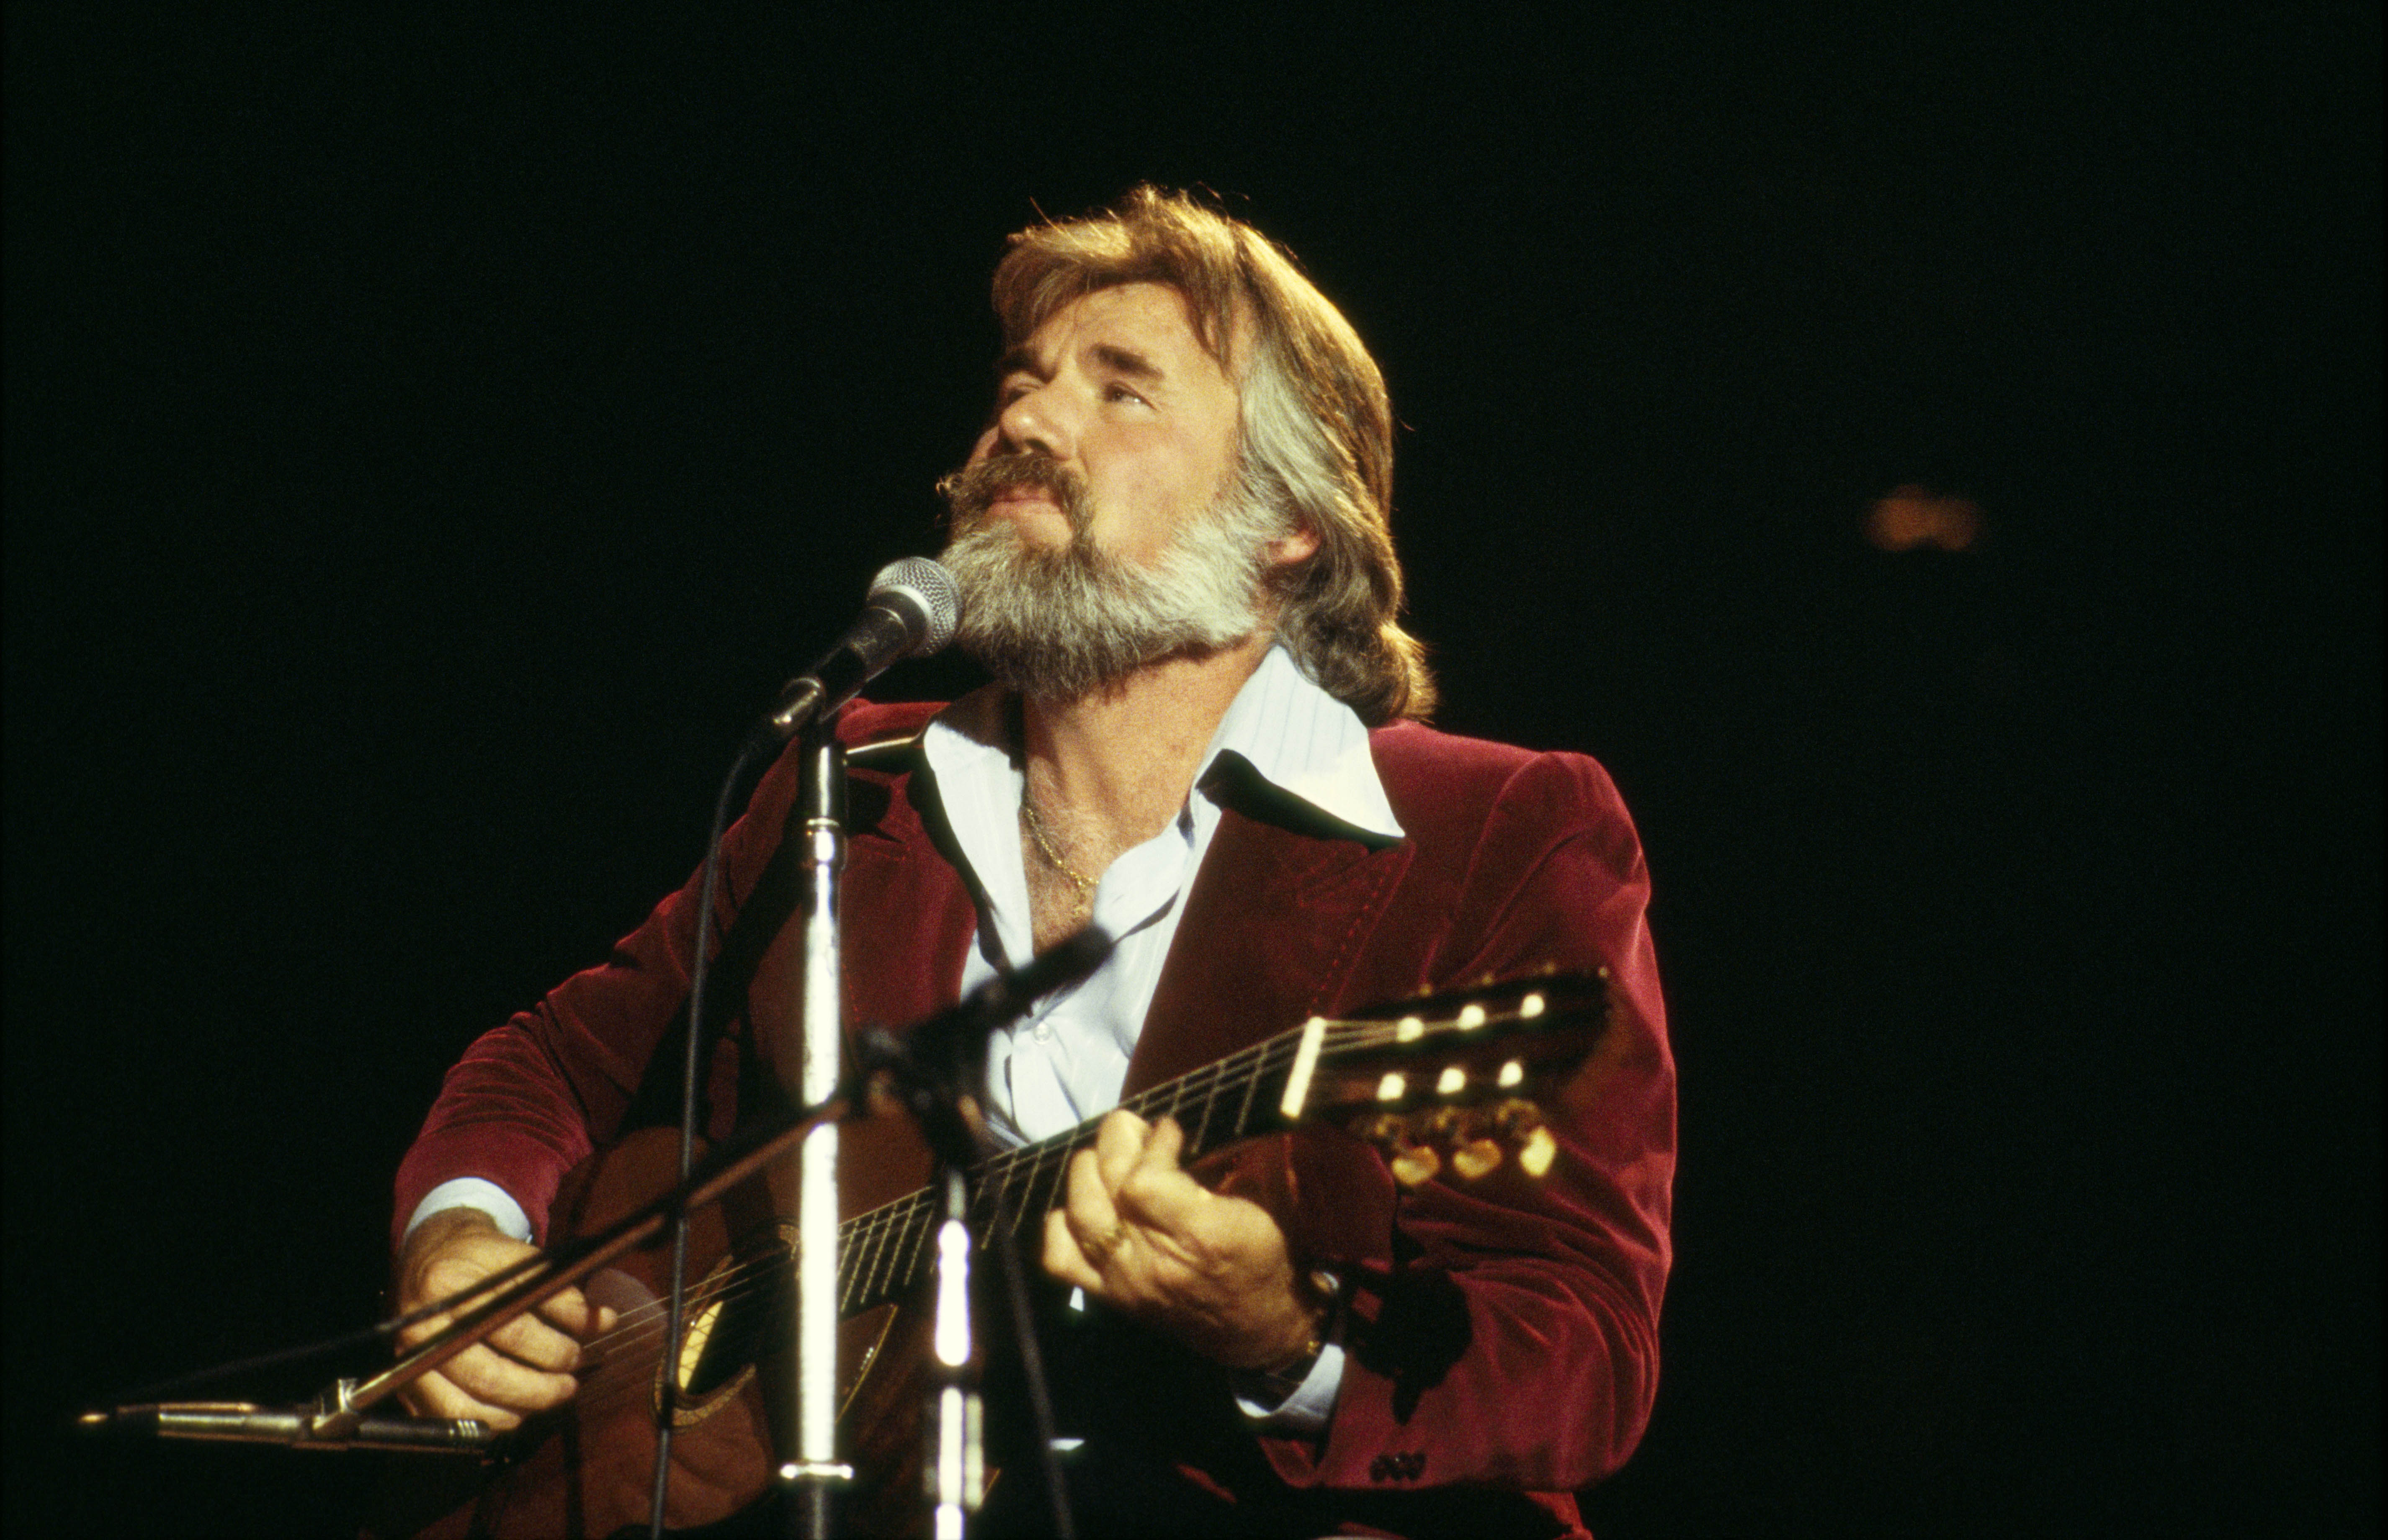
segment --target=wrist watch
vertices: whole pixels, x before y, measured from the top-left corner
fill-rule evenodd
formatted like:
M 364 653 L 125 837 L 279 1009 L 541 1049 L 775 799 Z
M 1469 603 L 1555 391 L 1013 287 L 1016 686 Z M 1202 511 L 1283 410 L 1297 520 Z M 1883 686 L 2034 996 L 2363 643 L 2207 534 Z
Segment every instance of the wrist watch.
M 1304 1346 L 1294 1355 L 1273 1366 L 1239 1371 L 1236 1377 L 1239 1388 L 1251 1401 L 1280 1405 L 1290 1398 L 1306 1381 L 1340 1323 L 1340 1280 L 1327 1269 L 1313 1269 L 1302 1281 L 1307 1294 L 1320 1306 Z

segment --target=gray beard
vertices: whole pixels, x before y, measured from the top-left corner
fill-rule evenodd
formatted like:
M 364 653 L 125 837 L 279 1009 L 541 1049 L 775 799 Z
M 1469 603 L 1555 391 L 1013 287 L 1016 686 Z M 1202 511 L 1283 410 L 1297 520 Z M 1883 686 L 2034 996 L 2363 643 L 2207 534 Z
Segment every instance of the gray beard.
M 1010 521 L 958 518 L 959 527 L 942 555 L 964 599 L 957 640 L 1002 683 L 1031 700 L 1063 701 L 1081 698 L 1149 664 L 1175 656 L 1198 656 L 1239 643 L 1266 627 L 1267 544 L 1281 533 L 1281 521 L 1232 485 L 1209 509 L 1179 530 L 1157 561 L 1147 568 L 1094 545 L 1085 520 L 1073 518 L 1073 539 L 1060 549 L 1032 545 Z

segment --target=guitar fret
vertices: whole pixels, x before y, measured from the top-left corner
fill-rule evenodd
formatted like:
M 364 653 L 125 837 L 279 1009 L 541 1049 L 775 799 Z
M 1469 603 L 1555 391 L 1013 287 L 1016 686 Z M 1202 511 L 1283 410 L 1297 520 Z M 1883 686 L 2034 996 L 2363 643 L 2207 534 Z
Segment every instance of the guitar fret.
M 912 1282 L 918 1238 L 916 1231 L 917 1209 L 922 1205 L 917 1201 L 908 1202 L 892 1233 L 892 1243 L 888 1248 L 886 1281 L 880 1291 L 882 1297 L 889 1297 L 908 1291 Z
M 979 1249 L 984 1251 L 992 1245 L 997 1229 L 1009 1223 L 1004 1207 L 1016 1161 L 997 1155 L 983 1163 L 972 1193 L 971 1209 Z
M 870 1231 L 869 1246 L 858 1282 L 857 1304 L 871 1305 L 884 1296 L 879 1281 L 889 1260 L 889 1244 L 897 1218 L 898 1205 L 891 1205 L 880 1211 Z
M 890 1292 L 889 1281 L 899 1266 L 906 1210 L 911 1201 L 908 1198 L 889 1206 L 874 1238 L 873 1254 L 865 1279 L 865 1297 L 874 1301 L 886 1299 Z
M 968 1215 L 972 1229 L 982 1248 L 990 1243 L 994 1228 L 1001 1221 L 1005 1193 L 1009 1180 L 1009 1163 L 992 1156 L 978 1167 L 969 1193 Z
M 857 1293 L 857 1302 L 865 1306 L 875 1304 L 885 1296 L 881 1281 L 883 1273 L 890 1259 L 889 1242 L 896 1222 L 898 1205 L 881 1211 L 871 1231 L 870 1245 Z
M 851 1218 L 841 1226 L 839 1237 L 839 1294 L 841 1315 L 856 1308 L 865 1266 L 865 1256 L 870 1235 L 878 1217 L 876 1211 Z
M 1023 1205 L 1023 1218 L 1033 1214 L 1041 1221 L 1043 1215 L 1061 1205 L 1061 1173 L 1065 1169 L 1066 1158 L 1048 1151 L 1037 1155 L 1031 1162 L 1032 1170 Z M 1039 1182 L 1047 1183 L 1046 1195 L 1041 1198 L 1037 1195 Z
M 1044 1183 L 1053 1164 L 1046 1154 L 1024 1152 L 1022 1163 L 1024 1168 L 1020 1187 L 1018 1210 L 1014 1228 L 1024 1231 L 1031 1222 L 1041 1224 L 1044 1215 L 1052 1205 L 1039 1196 L 1039 1185 Z
M 1006 1221 L 1017 1235 L 1024 1232 L 1032 1219 L 1041 1221 L 1043 1210 L 1038 1205 L 1036 1191 L 1045 1170 L 1045 1160 L 1032 1148 L 1019 1152 L 1011 1163 L 1010 1169 L 1014 1180 L 1007 1183 L 1007 1194 L 1013 1200 L 1006 1214 Z
M 1188 1137 L 1188 1150 L 1198 1155 L 1208 1151 L 1207 1140 L 1210 1122 L 1215 1105 L 1219 1077 L 1218 1071 L 1223 1066 L 1213 1065 L 1207 1078 L 1208 1083 L 1201 1096 L 1202 1112 L 1197 1126 Z
M 840 1309 L 843 1314 L 856 1307 L 863 1268 L 863 1254 L 871 1216 L 864 1214 L 840 1228 Z
M 909 1200 L 895 1206 L 880 1231 L 870 1276 L 871 1293 L 877 1298 L 887 1297 L 903 1267 L 908 1223 L 906 1211 L 909 1206 Z
M 916 1284 L 933 1269 L 936 1237 L 944 1218 L 942 1193 L 933 1189 L 921 1193 L 916 1209 L 913 1225 L 908 1231 L 907 1264 L 904 1281 L 908 1289 Z
M 1048 1199 L 1039 1195 L 1040 1187 L 1048 1183 L 1050 1174 L 1059 1165 L 1051 1152 L 1033 1149 L 1023 1152 L 1022 1162 L 1023 1168 L 1016 1225 L 1024 1230 L 1031 1223 L 1041 1224 L 1044 1215 L 1052 1205 Z
M 1017 1190 L 1017 1206 L 1010 1218 L 1016 1233 L 1024 1235 L 1032 1219 L 1041 1221 L 1045 1208 L 1038 1197 L 1038 1186 L 1045 1179 L 1048 1164 L 1045 1154 L 1036 1146 L 1028 1146 L 1019 1152 L 1014 1167 L 1020 1170 L 1020 1180 Z
M 915 1199 L 903 1229 L 900 1249 L 902 1260 L 900 1289 L 907 1292 L 920 1281 L 938 1224 L 938 1206 L 931 1202 L 931 1193 L 924 1191 Z
M 870 1297 L 875 1301 L 885 1300 L 900 1293 L 907 1280 L 909 1223 L 906 1210 L 911 1206 L 908 1199 L 891 1218 L 878 1259 L 874 1265 Z
M 886 1217 L 883 1208 L 865 1217 L 862 1230 L 857 1239 L 857 1256 L 851 1307 L 858 1307 L 870 1299 L 870 1281 L 875 1270 L 880 1249 L 883 1243 Z
M 1234 1123 L 1208 1140 L 1206 1147 L 1231 1142 L 1244 1134 L 1243 1109 L 1250 1105 L 1251 1069 L 1255 1058 L 1251 1050 L 1245 1050 L 1221 1062 L 1215 1082 L 1222 1083 L 1240 1080 L 1245 1085 L 1245 1094 Z M 1213 1093 L 1215 1097 L 1218 1085 L 1214 1083 Z
M 1243 1093 L 1238 1111 L 1231 1138 L 1241 1138 L 1249 1130 L 1254 1094 L 1263 1078 L 1257 1071 L 1257 1065 L 1254 1073 L 1243 1076 Z

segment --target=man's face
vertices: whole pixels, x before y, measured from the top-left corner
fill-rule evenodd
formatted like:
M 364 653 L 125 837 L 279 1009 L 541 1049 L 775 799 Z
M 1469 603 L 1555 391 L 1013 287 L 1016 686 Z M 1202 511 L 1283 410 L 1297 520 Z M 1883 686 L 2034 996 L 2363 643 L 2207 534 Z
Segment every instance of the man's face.
M 958 639 L 998 678 L 1031 699 L 1073 699 L 1169 657 L 1200 655 L 1241 643 L 1268 626 L 1267 579 L 1272 566 L 1309 556 L 1316 543 L 1251 495 L 1236 473 L 1238 397 L 1225 372 L 1199 345 L 1175 288 L 1144 283 L 1098 291 L 1058 311 L 1000 366 L 997 414 L 964 468 L 939 485 L 951 508 L 951 536 L 943 554 L 964 600 Z
M 1087 539 L 1098 548 L 1139 568 L 1157 562 L 1178 531 L 1208 510 L 1231 473 L 1236 446 L 1238 398 L 1233 383 L 1197 338 L 1177 289 L 1140 282 L 1098 290 L 1061 308 L 1003 361 L 999 372 L 996 419 L 972 449 L 971 468 L 1005 456 L 1042 457 L 1082 488 Z M 981 517 L 1010 522 L 1024 543 L 1057 549 L 1069 544 L 1073 529 L 1061 499 L 1040 480 L 999 488 Z M 957 534 L 972 512 L 958 509 Z

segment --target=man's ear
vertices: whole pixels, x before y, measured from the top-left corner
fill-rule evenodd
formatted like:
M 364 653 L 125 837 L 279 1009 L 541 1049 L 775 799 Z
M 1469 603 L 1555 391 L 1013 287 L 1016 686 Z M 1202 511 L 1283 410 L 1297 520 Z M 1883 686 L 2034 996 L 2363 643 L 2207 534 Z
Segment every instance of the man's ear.
M 1282 567 L 1299 563 L 1315 555 L 1320 548 L 1320 541 L 1314 528 L 1305 522 L 1293 532 L 1271 541 L 1267 551 L 1272 565 Z

